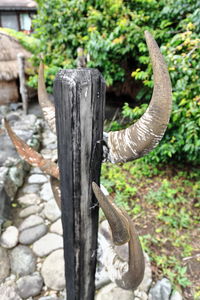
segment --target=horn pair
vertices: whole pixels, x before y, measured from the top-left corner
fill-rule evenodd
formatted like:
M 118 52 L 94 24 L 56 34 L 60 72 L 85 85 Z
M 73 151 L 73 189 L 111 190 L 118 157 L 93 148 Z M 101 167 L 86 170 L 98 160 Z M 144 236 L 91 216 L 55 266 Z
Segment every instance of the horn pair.
M 146 40 L 153 67 L 154 87 L 152 97 L 148 108 L 142 117 L 134 124 L 123 130 L 108 133 L 106 138 L 109 151 L 108 160 L 113 163 L 130 161 L 143 156 L 152 150 L 159 142 L 164 134 L 168 124 L 171 110 L 171 84 L 167 68 L 158 46 L 149 32 L 145 32 Z M 141 283 L 144 273 L 144 258 L 141 246 L 133 223 L 129 216 L 123 211 L 116 207 L 113 202 L 106 198 L 97 185 L 93 182 L 92 187 L 96 197 L 107 218 L 111 228 L 114 244 L 121 245 L 128 243 L 129 251 L 129 257 L 127 263 L 123 261 L 114 253 L 112 266 L 115 274 L 114 281 L 121 287 L 127 289 L 134 289 Z M 34 166 L 38 166 L 45 172 L 51 176 L 52 189 L 59 208 L 60 206 L 60 197 L 58 184 L 59 174 L 58 166 L 53 162 L 44 159 L 42 156 L 32 149 L 13 133 L 7 121 L 5 119 L 5 126 L 12 141 L 20 155 L 29 163 Z M 38 98 L 45 118 L 51 130 L 56 134 L 55 117 L 55 108 L 52 102 L 48 98 L 45 86 L 44 75 L 44 67 L 42 63 L 39 68 L 38 89 Z
M 170 117 L 171 109 L 171 84 L 168 72 L 168 70 L 158 46 L 156 42 L 149 32 L 145 31 L 145 35 L 147 44 L 153 67 L 154 87 L 152 97 L 148 108 L 142 117 L 134 124 L 123 130 L 108 133 L 107 138 L 108 150 L 109 148 L 108 161 L 114 163 L 131 161 L 143 156 L 155 148 L 164 135 Z M 39 68 L 38 92 L 39 102 L 43 111 L 46 120 L 49 126 L 54 133 L 56 132 L 55 117 L 55 107 L 49 100 L 45 89 L 44 72 L 44 67 L 42 63 Z

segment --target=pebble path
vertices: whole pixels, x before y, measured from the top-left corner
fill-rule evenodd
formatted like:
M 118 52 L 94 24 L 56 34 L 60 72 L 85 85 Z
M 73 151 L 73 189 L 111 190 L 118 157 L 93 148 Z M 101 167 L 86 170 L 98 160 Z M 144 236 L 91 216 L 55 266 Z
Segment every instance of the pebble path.
M 27 178 L 25 183 L 19 192 L 12 209 L 13 213 L 12 221 L 5 222 L 4 230 L 0 237 L 0 300 L 66 300 L 64 268 L 62 227 L 61 220 L 61 214 L 54 199 L 49 182 L 49 176 L 45 175 L 37 168 L 32 168 Z M 95 300 L 154 300 L 182 300 L 180 293 L 176 292 L 171 295 L 172 287 L 170 282 L 165 278 L 152 287 L 152 279 L 150 263 L 147 257 L 145 279 L 136 292 L 123 290 L 110 281 L 106 270 L 99 264 L 96 276 L 96 285 L 98 289 L 95 298 Z M 53 160 L 57 157 L 57 150 L 56 137 L 46 126 L 43 135 L 43 148 L 41 152 L 44 157 Z M 101 247 L 98 251 L 98 257 L 101 257 Z

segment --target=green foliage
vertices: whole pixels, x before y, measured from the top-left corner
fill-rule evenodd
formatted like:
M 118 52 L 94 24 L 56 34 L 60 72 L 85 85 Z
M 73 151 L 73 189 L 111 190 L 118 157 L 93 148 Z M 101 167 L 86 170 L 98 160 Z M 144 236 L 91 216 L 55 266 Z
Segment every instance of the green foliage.
M 195 250 L 196 250 L 194 240 L 192 240 L 199 223 L 200 187 L 200 171 L 197 169 L 178 169 L 179 165 L 174 169 L 164 167 L 160 169 L 154 165 L 146 164 L 142 158 L 136 161 L 123 164 L 107 164 L 103 165 L 102 170 L 101 182 L 107 189 L 118 205 L 126 209 L 133 219 L 138 228 L 142 229 L 143 235 L 140 236 L 143 248 L 149 255 L 155 270 L 156 267 L 156 277 L 160 275 L 161 277 L 166 276 L 178 289 L 191 286 L 186 267 L 183 258 L 192 256 Z M 197 290 L 196 295 L 199 295 Z
M 125 117 L 135 121 L 141 117 L 144 113 L 146 110 L 148 106 L 147 104 L 142 104 L 139 106 L 134 107 L 136 108 L 131 109 L 128 104 L 129 103 L 125 103 L 123 107 L 122 114 Z
M 159 254 L 150 251 L 151 246 L 152 247 L 164 247 L 159 239 L 153 238 L 152 237 L 150 234 L 143 236 L 140 238 L 144 250 L 150 255 L 151 259 L 162 271 L 162 276 L 164 275 L 165 276 L 176 286 L 184 288 L 190 286 L 191 284 L 190 280 L 188 278 L 186 273 L 187 271 L 187 267 L 182 265 L 181 261 L 175 256 L 173 255 L 165 255 L 164 251 Z
M 128 200 L 137 193 L 137 188 L 133 186 L 133 180 L 130 181 L 126 179 L 126 174 L 120 172 L 120 166 L 114 165 L 110 167 L 112 165 L 108 164 L 102 166 L 102 172 L 104 175 L 101 180 L 102 184 L 106 187 L 111 194 L 115 192 L 116 195 L 115 200 L 117 205 L 123 207 L 127 210 L 129 210 L 128 204 Z
M 147 162 L 166 162 L 172 159 L 179 161 L 191 162 L 195 164 L 200 163 L 200 80 L 199 74 L 200 66 L 200 41 L 199 37 L 200 31 L 200 8 L 197 8 L 197 4 L 190 0 L 190 4 L 183 1 L 174 2 L 175 10 L 172 10 L 173 5 L 165 7 L 162 13 L 165 15 L 169 12 L 180 20 L 177 26 L 178 32 L 171 38 L 167 42 L 161 49 L 168 63 L 173 90 L 173 106 L 171 120 L 165 137 L 161 143 L 146 159 Z M 131 75 L 138 80 L 143 80 L 144 85 L 150 88 L 153 84 L 148 68 L 144 71 L 138 68 Z M 126 103 L 123 109 L 123 115 L 129 117 L 129 121 L 137 120 L 144 112 L 143 107 L 131 109 Z M 182 15 L 183 11 L 186 16 L 184 19 Z M 157 35 L 161 37 L 162 31 Z M 180 19 L 180 11 L 182 16 Z M 189 12 L 191 14 L 185 14 Z
M 4 32 L 17 39 L 22 46 L 31 52 L 34 53 L 36 48 L 39 47 L 39 41 L 31 35 L 28 35 L 22 32 L 16 31 L 12 29 L 4 28 L 0 28 L 1 31 Z
M 146 44 L 144 40 L 144 31 L 149 30 L 157 40 L 168 64 L 173 88 L 173 110 L 169 127 L 161 144 L 145 159 L 149 162 L 169 162 L 172 158 L 177 161 L 183 160 L 194 164 L 200 162 L 200 79 L 199 75 L 200 65 L 200 42 L 199 38 L 200 30 L 200 8 L 197 0 L 180 0 L 176 1 L 137 0 L 132 1 L 118 0 L 54 0 L 50 1 L 38 1 L 39 5 L 38 14 L 34 21 L 35 35 L 40 45 L 34 48 L 35 54 L 34 62 L 37 66 L 39 62 L 39 55 L 41 53 L 47 66 L 45 71 L 49 93 L 52 89 L 52 83 L 55 75 L 60 68 L 72 68 L 76 66 L 77 48 L 82 46 L 86 54 L 91 57 L 87 67 L 96 67 L 102 72 L 107 84 L 111 86 L 114 82 L 125 80 L 125 66 L 132 66 L 132 78 L 144 85 L 138 93 L 135 100 L 141 106 L 131 109 L 126 103 L 122 113 L 128 119 L 128 123 L 135 121 L 145 111 L 146 103 L 150 100 L 153 86 L 152 69 Z M 111 127 L 112 131 L 118 129 L 120 125 L 115 122 Z M 31 80 L 31 86 L 37 84 L 34 76 Z
M 34 21 L 35 35 L 40 41 L 40 47 L 36 49 L 37 53 L 43 53 L 45 62 L 50 67 L 55 66 L 65 68 L 70 68 L 75 66 L 75 61 L 77 54 L 76 50 L 79 46 L 83 47 L 90 56 L 90 61 L 88 66 L 100 68 L 108 85 L 118 80 L 123 80 L 125 73 L 123 66 L 123 62 L 130 60 L 130 59 L 139 63 L 139 59 L 148 63 L 149 59 L 139 58 L 139 52 L 146 54 L 146 46 L 144 42 L 144 30 L 158 28 L 160 23 L 157 9 L 162 10 L 165 5 L 164 1 L 144 0 L 130 1 L 116 0 L 112 1 L 108 0 L 91 0 L 87 1 L 81 0 L 54 0 L 50 1 L 39 1 L 38 15 Z M 38 58 L 36 57 L 36 63 Z
M 183 197 L 184 196 L 179 193 L 181 188 L 177 189 L 173 188 L 172 187 L 169 181 L 166 180 L 165 179 L 159 189 L 155 191 L 151 191 L 147 194 L 146 199 L 149 202 L 155 205 L 158 210 L 157 215 L 158 220 L 160 220 L 164 222 L 164 224 L 169 225 L 174 228 L 188 228 L 192 221 L 191 214 L 190 210 L 189 212 L 186 205 L 185 205 L 187 202 L 187 198 Z
M 55 0 L 51 1 L 39 1 L 39 13 L 34 22 L 35 31 L 35 35 L 41 42 L 38 52 L 42 52 L 45 56 L 45 63 L 51 67 L 53 65 L 64 68 L 70 68 L 75 66 L 75 60 L 77 55 L 76 50 L 81 45 L 90 55 L 89 67 L 98 67 L 102 72 L 109 86 L 116 80 L 123 80 L 125 72 L 122 66 L 122 62 L 134 56 L 138 62 L 138 44 L 143 52 L 144 48 L 144 33 L 145 28 L 152 28 L 158 18 L 156 11 L 163 8 L 163 2 L 149 1 L 134 1 L 134 10 L 127 1 L 117 0 L 113 1 L 107 0 L 96 1 L 70 0 Z
M 197 288 L 199 289 L 195 292 L 194 299 L 195 300 L 199 300 L 200 298 L 200 288 Z

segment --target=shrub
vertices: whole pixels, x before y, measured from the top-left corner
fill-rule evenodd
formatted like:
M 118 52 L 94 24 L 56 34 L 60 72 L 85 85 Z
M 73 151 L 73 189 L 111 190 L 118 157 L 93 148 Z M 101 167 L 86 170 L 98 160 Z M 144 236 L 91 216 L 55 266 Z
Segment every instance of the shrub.
M 173 110 L 170 125 L 163 141 L 146 159 L 152 162 L 166 162 L 172 159 L 182 160 L 186 162 L 199 163 L 200 159 L 199 151 L 200 141 L 199 127 L 200 123 L 200 80 L 198 76 L 200 57 L 199 37 L 200 29 L 200 8 L 197 0 L 160 1 L 152 0 L 136 0 L 132 1 L 118 0 L 54 0 L 50 1 L 38 1 L 39 5 L 38 14 L 34 20 L 35 36 L 40 42 L 40 46 L 35 49 L 35 62 L 37 66 L 39 58 L 38 54 L 42 53 L 46 66 L 47 85 L 50 92 L 55 73 L 61 68 L 71 68 L 76 66 L 77 47 L 83 47 L 86 53 L 90 55 L 89 67 L 96 67 L 102 72 L 107 84 L 111 85 L 115 82 L 124 80 L 126 71 L 124 65 L 133 65 L 132 79 L 138 81 L 138 86 L 144 85 L 136 96 L 134 105 L 139 104 L 140 108 L 131 109 L 126 103 L 123 110 L 123 115 L 129 117 L 129 123 L 138 118 L 144 110 L 151 96 L 153 84 L 152 77 L 152 70 L 146 45 L 144 41 L 144 30 L 151 31 L 160 46 L 168 64 L 173 87 Z M 32 86 L 37 82 L 35 76 L 32 80 Z

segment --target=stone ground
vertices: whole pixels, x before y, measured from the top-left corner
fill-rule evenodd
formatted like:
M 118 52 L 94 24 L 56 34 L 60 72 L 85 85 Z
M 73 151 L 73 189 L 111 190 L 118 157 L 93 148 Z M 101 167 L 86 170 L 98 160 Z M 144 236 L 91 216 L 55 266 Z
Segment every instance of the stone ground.
M 19 191 L 12 208 L 12 219 L 4 224 L 4 229 L 0 238 L 0 300 L 18 300 L 22 299 L 31 300 L 62 300 L 66 299 L 64 269 L 63 246 L 63 242 L 61 218 L 61 214 L 56 204 L 51 189 L 48 176 L 43 174 L 38 168 L 32 168 L 23 186 Z M 99 263 L 96 278 L 97 292 L 94 300 L 134 300 L 181 300 L 182 298 L 178 292 L 172 292 L 172 286 L 168 279 L 164 278 L 156 283 L 152 283 L 151 271 L 150 264 L 147 257 L 145 278 L 140 286 L 135 292 L 123 290 L 110 281 L 107 273 L 104 267 Z M 56 136 L 52 134 L 46 126 L 42 135 L 42 148 L 41 152 L 45 158 L 54 160 L 57 156 L 57 149 Z M 98 257 L 100 262 L 101 251 L 102 250 L 100 245 Z

